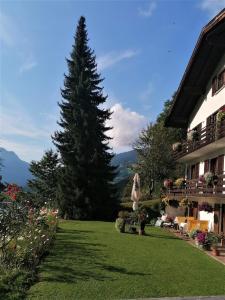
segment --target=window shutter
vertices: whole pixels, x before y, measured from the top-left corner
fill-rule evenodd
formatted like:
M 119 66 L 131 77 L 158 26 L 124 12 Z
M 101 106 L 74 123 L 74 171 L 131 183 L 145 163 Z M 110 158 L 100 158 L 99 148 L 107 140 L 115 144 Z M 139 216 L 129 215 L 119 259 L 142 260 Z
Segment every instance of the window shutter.
M 218 158 L 217 172 L 219 176 L 220 175 L 224 173 L 224 155 L 220 155 Z
M 195 167 L 195 179 L 198 179 L 199 177 L 199 165 L 201 164 L 197 163 Z
M 204 173 L 208 172 L 209 170 L 209 160 L 206 160 L 204 163 Z
M 214 95 L 217 90 L 217 77 L 215 76 L 212 81 L 212 97 Z

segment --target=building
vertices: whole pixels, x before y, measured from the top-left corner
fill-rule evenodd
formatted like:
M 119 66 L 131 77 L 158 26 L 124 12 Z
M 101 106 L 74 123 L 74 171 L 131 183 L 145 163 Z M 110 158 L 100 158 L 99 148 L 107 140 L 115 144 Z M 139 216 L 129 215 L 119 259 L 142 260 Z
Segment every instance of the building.
M 196 218 L 199 218 L 199 204 L 206 202 L 212 206 L 214 211 L 214 231 L 218 233 L 225 232 L 225 8 L 203 28 L 186 69 L 180 84 L 171 110 L 166 120 L 166 126 L 170 127 L 187 128 L 187 138 L 181 143 L 177 143 L 173 146 L 176 162 L 186 163 L 186 183 L 185 188 L 181 189 L 177 188 L 170 191 L 168 196 L 172 198 L 179 199 L 186 197 L 193 202 L 193 208 L 191 212 Z M 208 176 L 201 176 L 207 173 Z

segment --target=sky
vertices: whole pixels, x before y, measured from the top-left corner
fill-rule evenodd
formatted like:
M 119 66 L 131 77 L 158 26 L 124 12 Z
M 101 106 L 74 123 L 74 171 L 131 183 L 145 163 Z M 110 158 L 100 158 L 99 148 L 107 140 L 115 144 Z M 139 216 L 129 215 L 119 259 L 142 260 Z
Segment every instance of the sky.
M 58 127 L 56 123 L 60 115 L 57 103 L 61 101 L 60 89 L 63 85 L 64 76 L 67 72 L 67 67 L 65 59 L 70 54 L 78 20 L 81 15 L 86 17 L 89 40 L 89 45 L 95 52 L 98 65 L 98 70 L 105 79 L 103 83 L 104 93 L 109 96 L 105 106 L 113 111 L 112 119 L 108 123 L 114 127 L 109 134 L 113 138 L 111 145 L 115 154 L 131 149 L 141 130 L 156 119 L 157 114 L 161 112 L 164 102 L 171 97 L 178 87 L 183 74 L 202 28 L 217 13 L 225 7 L 225 0 L 160 0 L 138 1 L 52 1 L 39 0 L 34 1 L 0 0 L 0 146 L 17 153 L 20 158 L 26 161 L 39 160 L 45 151 L 53 147 L 51 136 Z

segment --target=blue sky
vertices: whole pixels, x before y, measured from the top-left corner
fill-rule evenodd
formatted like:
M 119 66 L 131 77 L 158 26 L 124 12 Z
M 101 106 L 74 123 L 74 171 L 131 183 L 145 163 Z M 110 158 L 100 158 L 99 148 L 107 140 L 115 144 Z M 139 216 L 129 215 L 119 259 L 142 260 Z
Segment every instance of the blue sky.
M 155 120 L 156 116 L 162 109 L 164 101 L 169 99 L 178 86 L 202 27 L 220 10 L 225 7 L 225 0 L 191 0 L 109 1 L 9 1 L 0 1 L 0 88 L 1 146 L 14 151 L 24 160 L 40 159 L 44 151 L 52 146 L 50 135 L 57 129 L 56 121 L 59 117 L 57 102 L 61 100 L 59 87 L 63 87 L 63 74 L 67 72 L 65 57 L 69 56 L 78 19 L 82 14 L 86 17 L 89 39 L 89 44 L 96 53 L 99 71 L 105 79 L 104 84 L 105 91 L 109 96 L 106 106 L 111 108 L 114 112 L 110 125 L 115 127 L 109 134 L 113 137 L 112 145 L 114 152 L 121 152 L 129 149 L 141 130 L 150 122 Z

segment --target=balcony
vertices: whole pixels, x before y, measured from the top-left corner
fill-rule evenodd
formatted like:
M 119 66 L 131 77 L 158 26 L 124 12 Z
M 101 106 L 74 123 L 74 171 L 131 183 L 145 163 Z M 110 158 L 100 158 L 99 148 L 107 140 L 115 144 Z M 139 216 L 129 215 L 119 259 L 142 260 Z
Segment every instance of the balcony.
M 201 197 L 207 198 L 205 197 L 216 198 L 222 198 L 225 202 L 225 174 L 223 175 L 218 175 L 218 183 L 212 187 L 207 186 L 207 184 L 199 181 L 198 179 L 186 180 L 185 184 L 183 188 L 177 188 L 173 186 L 173 187 L 167 190 L 166 194 L 169 198 L 173 199 L 180 198 L 180 199 L 188 197 L 193 197 L 197 198 Z
M 218 126 L 216 122 L 213 123 L 201 129 L 196 131 L 197 132 L 197 136 L 196 140 L 190 141 L 187 140 L 182 142 L 181 145 L 179 145 L 178 149 L 174 151 L 174 158 L 180 162 L 184 162 L 198 157 L 201 156 L 209 154 L 211 150 L 212 151 L 223 149 L 225 146 L 225 120 L 222 120 L 219 126 Z

